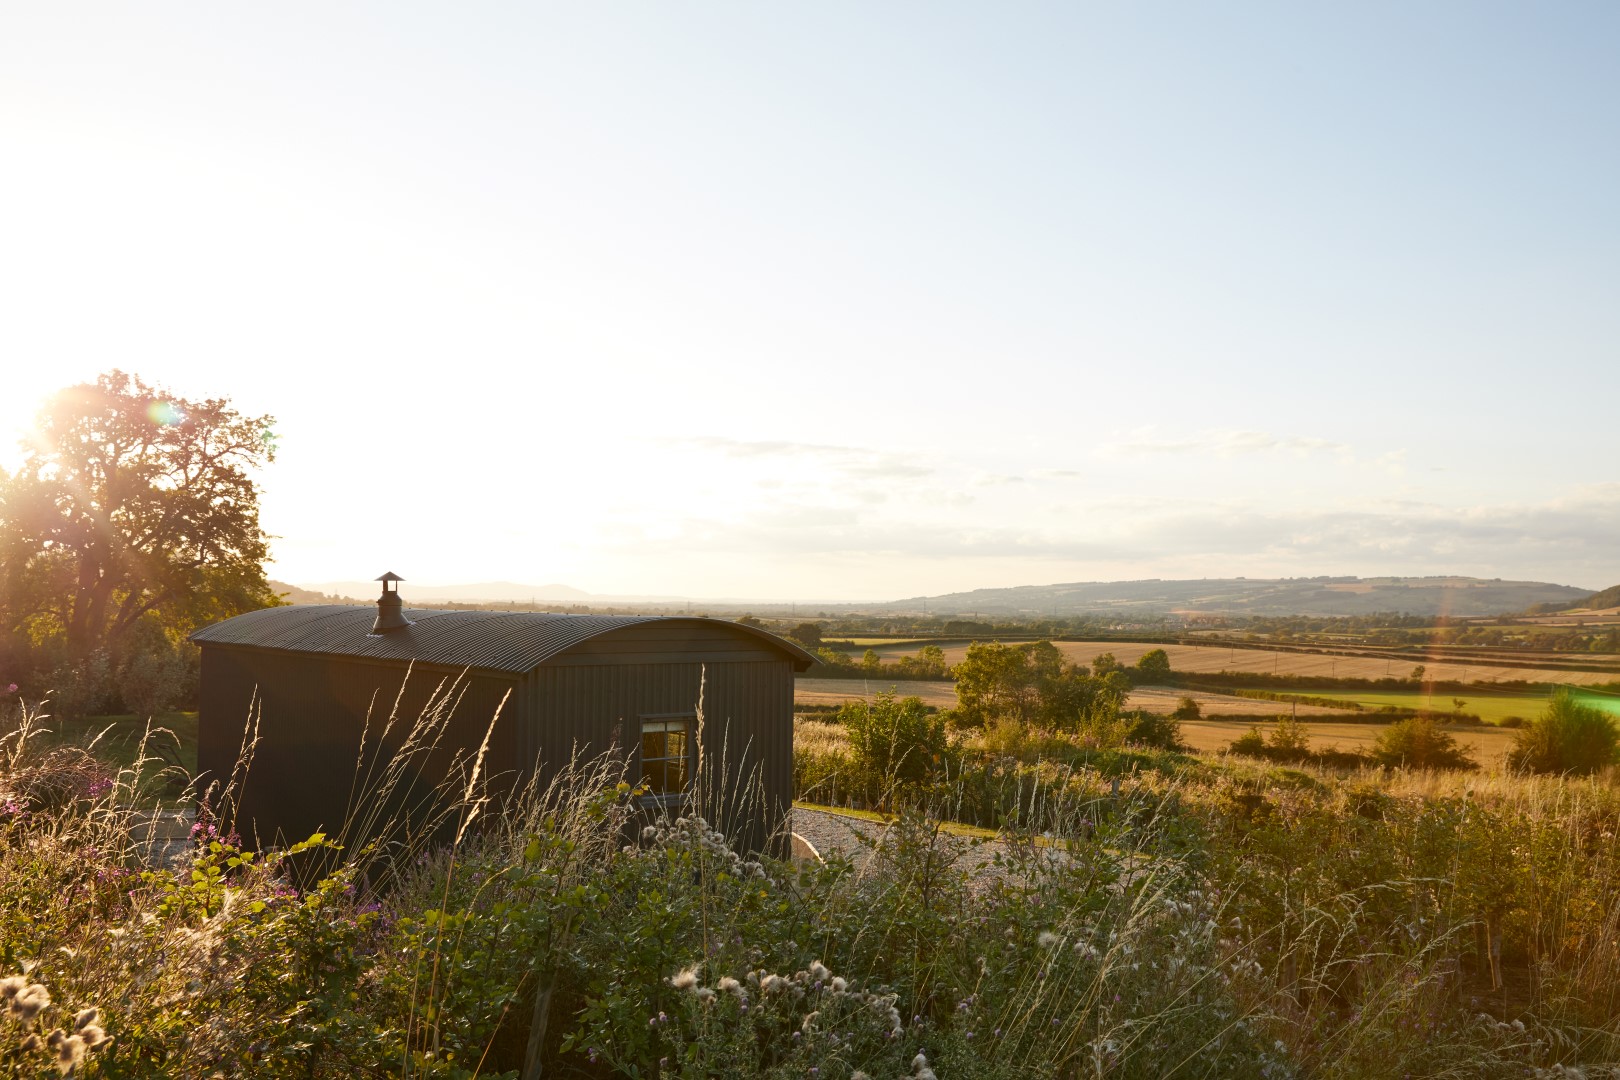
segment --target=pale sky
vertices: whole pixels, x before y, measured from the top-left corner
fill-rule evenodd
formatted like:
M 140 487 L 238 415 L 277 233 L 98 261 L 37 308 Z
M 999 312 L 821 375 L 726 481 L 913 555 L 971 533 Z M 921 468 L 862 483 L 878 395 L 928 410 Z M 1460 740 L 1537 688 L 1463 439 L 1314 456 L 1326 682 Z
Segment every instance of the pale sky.
M 276 577 L 298 583 L 370 578 L 388 568 L 428 585 L 505 579 L 612 593 L 854 600 L 1059 581 L 1160 577 L 1458 573 L 1604 587 L 1620 580 L 1620 104 L 1620 4 L 703 3 L 678 4 L 9 4 L 0 15 L 0 356 L 5 369 L 4 461 L 47 393 L 117 365 L 187 396 L 228 395 L 243 412 L 276 415 L 282 454 L 261 478 Z

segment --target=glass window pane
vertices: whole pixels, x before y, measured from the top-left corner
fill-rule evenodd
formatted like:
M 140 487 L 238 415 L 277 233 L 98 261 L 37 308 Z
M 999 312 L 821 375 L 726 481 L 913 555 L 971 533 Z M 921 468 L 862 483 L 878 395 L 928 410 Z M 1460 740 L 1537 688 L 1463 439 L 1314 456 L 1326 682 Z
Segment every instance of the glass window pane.
M 689 717 L 643 719 L 641 726 L 641 776 L 650 793 L 657 795 L 674 795 L 685 791 L 689 778 L 693 718 Z

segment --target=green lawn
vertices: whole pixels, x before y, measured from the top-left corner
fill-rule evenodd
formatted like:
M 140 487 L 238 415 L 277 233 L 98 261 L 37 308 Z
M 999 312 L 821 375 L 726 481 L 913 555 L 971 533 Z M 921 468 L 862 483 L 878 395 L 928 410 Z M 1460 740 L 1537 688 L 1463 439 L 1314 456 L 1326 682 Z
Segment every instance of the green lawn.
M 98 757 L 119 769 L 134 764 L 141 740 L 147 729 L 147 719 L 128 715 L 94 717 L 73 721 L 50 718 L 43 722 L 45 733 L 40 738 L 57 744 L 88 746 L 99 736 L 94 751 Z M 171 712 L 154 717 L 151 722 L 154 733 L 147 746 L 147 756 L 160 758 L 164 764 L 179 764 L 189 773 L 195 773 L 197 766 L 197 714 L 193 712 Z M 163 727 L 173 734 L 156 731 Z M 162 766 L 152 765 L 154 771 Z
M 1572 694 L 1581 704 L 1599 709 L 1620 719 L 1620 694 L 1608 694 L 1582 689 L 1572 689 Z

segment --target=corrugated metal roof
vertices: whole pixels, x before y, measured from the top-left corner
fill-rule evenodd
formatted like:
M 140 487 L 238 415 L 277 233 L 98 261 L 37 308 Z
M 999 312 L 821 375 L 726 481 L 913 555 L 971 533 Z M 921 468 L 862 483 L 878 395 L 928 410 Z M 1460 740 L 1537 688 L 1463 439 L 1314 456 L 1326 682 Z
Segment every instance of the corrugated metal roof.
M 814 662 L 811 656 L 791 642 L 754 628 L 720 620 L 680 617 L 582 615 L 523 612 L 453 611 L 411 609 L 404 612 L 414 625 L 374 635 L 370 632 L 376 612 L 373 606 L 295 605 L 253 611 L 209 626 L 190 635 L 195 643 L 245 646 L 299 652 L 355 656 L 522 673 L 587 640 L 631 626 L 651 622 L 690 623 L 719 626 L 759 639 L 792 659 L 796 670 L 804 671 Z

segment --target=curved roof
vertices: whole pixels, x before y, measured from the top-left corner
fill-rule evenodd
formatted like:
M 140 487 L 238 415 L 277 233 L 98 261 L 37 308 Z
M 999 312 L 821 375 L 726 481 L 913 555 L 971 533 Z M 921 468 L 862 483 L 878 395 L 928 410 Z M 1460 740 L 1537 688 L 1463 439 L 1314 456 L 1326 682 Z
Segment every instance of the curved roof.
M 585 641 L 639 624 L 660 622 L 716 626 L 755 638 L 792 660 L 796 671 L 805 671 L 815 660 L 796 644 L 756 628 L 720 620 L 684 617 L 580 615 L 523 612 L 454 611 L 411 609 L 404 612 L 414 625 L 374 635 L 370 632 L 377 612 L 372 605 L 293 605 L 254 611 L 208 626 L 190 635 L 193 642 L 203 645 L 213 644 L 480 668 L 513 673 L 525 673 Z

